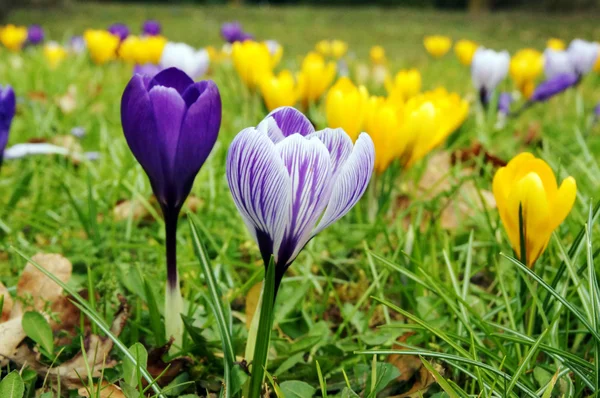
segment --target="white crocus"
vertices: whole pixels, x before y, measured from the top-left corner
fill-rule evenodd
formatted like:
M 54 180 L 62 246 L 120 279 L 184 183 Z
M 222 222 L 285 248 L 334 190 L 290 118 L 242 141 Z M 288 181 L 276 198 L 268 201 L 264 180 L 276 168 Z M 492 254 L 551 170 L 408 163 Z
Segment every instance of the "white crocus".
M 554 50 L 549 48 L 544 51 L 544 71 L 547 78 L 549 79 L 553 78 L 558 75 L 565 74 L 574 74 L 575 70 L 570 55 L 566 51 L 562 51 Z
M 600 52 L 600 45 L 594 42 L 590 42 L 580 39 L 574 39 L 570 44 L 567 51 L 574 69 L 577 74 L 582 75 L 586 74 L 592 70 Z
M 489 94 L 495 89 L 500 82 L 504 80 L 508 73 L 510 61 L 510 54 L 506 51 L 499 52 L 481 47 L 475 52 L 471 66 L 472 80 L 475 87 L 480 94 L 481 99 L 485 103 Z
M 183 71 L 191 77 L 195 79 L 200 77 L 205 74 L 209 66 L 209 53 L 204 49 L 197 50 L 185 43 L 168 42 L 165 46 L 161 57 L 160 66 L 164 69 L 171 67 L 175 67 Z

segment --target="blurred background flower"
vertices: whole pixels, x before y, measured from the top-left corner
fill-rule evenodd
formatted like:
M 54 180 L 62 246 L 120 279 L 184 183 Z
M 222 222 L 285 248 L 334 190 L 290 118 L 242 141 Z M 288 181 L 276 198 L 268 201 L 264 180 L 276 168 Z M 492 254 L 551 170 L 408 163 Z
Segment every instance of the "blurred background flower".
M 423 43 L 425 48 L 429 54 L 436 58 L 440 58 L 446 54 L 450 49 L 452 45 L 452 41 L 450 37 L 441 35 L 432 35 L 424 37 Z

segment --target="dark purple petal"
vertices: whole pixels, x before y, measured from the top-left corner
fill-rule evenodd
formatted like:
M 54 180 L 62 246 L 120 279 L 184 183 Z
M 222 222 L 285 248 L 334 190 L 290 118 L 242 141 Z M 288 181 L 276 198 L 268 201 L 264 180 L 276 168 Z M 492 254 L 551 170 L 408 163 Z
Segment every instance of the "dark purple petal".
M 28 31 L 27 42 L 30 44 L 38 44 L 44 41 L 44 35 L 45 37 L 44 31 L 42 27 L 34 24 L 35 25 L 31 25 L 28 27 Z
M 238 134 L 234 139 L 228 151 L 226 174 L 230 190 L 235 203 L 244 221 L 258 243 L 265 266 L 267 266 L 271 255 L 277 252 L 288 220 L 291 203 L 291 181 L 286 168 L 273 143 L 264 131 L 248 128 Z
M 147 85 L 142 75 L 134 75 L 128 84 L 122 96 L 121 109 L 121 121 L 125 137 L 130 148 L 134 156 L 142 166 L 149 178 L 153 188 L 154 192 L 164 192 L 165 188 L 164 174 L 163 167 L 160 144 L 160 139 L 157 135 L 157 128 L 153 112 L 153 109 L 147 89 Z
M 281 138 L 277 138 L 277 132 L 269 133 L 274 142 L 278 142 L 283 138 L 290 136 L 297 133 L 303 136 L 306 136 L 315 132 L 313 125 L 307 117 L 295 108 L 286 106 L 273 110 L 266 118 L 272 117 L 276 123 L 276 127 L 279 129 Z
M 338 176 L 333 183 L 334 187 L 332 194 L 324 214 L 313 234 L 313 236 L 327 227 L 347 213 L 358 201 L 366 190 L 373 172 L 375 155 L 375 150 L 373 142 L 369 135 L 365 133 L 361 133 L 350 156 L 343 166 Z
M 148 76 L 152 78 L 162 71 L 162 69 L 159 65 L 148 63 L 147 64 L 139 65 L 135 65 L 133 71 L 134 74 L 138 74 Z
M 290 264 L 310 239 L 314 228 L 326 207 L 333 187 L 332 180 L 332 167 L 330 155 L 324 144 L 316 137 L 309 139 L 298 134 L 293 134 L 277 144 L 276 149 L 279 153 L 291 178 L 291 195 L 292 199 L 290 215 L 282 242 L 276 257 L 277 267 L 284 267 Z
M 183 95 L 183 99 L 189 108 L 182 123 L 175 157 L 176 161 L 174 169 L 180 182 L 177 196 L 185 198 L 189 193 L 196 175 L 208 157 L 217 139 L 221 123 L 222 109 L 220 94 L 215 83 L 211 81 L 202 81 L 189 87 Z
M 16 111 L 16 101 L 15 94 L 11 86 L 8 85 L 4 87 L 0 86 L 0 163 L 1 163 L 4 151 L 6 147 L 8 140 L 10 128 L 13 119 Z
M 498 101 L 498 111 L 503 114 L 506 115 L 510 114 L 510 108 L 512 101 L 513 103 L 513 98 L 511 94 L 506 92 L 504 92 L 500 94 Z
M 577 84 L 580 78 L 574 74 L 559 74 L 539 84 L 536 88 L 530 100 L 530 101 L 535 102 L 545 101 L 553 96 L 558 94 Z
M 161 26 L 159 22 L 155 20 L 148 20 L 143 23 L 142 30 L 143 34 L 150 36 L 155 36 L 160 34 L 161 32 Z
M 112 25 L 107 29 L 107 30 L 114 35 L 115 35 L 119 37 L 121 41 L 125 40 L 125 38 L 127 38 L 129 34 L 129 29 L 125 24 L 121 23 L 116 23 Z
M 332 166 L 332 176 L 335 178 L 343 165 L 347 161 L 353 150 L 354 146 L 352 140 L 342 128 L 331 129 L 326 127 L 326 129 L 315 132 L 307 136 L 307 138 L 317 137 L 326 147 L 330 154 Z
M 241 41 L 241 42 L 249 40 L 254 40 L 255 36 L 253 34 L 246 32 L 242 32 L 239 37 L 237 41 Z
M 163 70 L 156 75 L 154 77 L 150 82 L 148 88 L 149 90 L 156 86 L 161 86 L 173 88 L 182 96 L 185 90 L 195 82 L 184 72 L 174 67 L 172 67 Z

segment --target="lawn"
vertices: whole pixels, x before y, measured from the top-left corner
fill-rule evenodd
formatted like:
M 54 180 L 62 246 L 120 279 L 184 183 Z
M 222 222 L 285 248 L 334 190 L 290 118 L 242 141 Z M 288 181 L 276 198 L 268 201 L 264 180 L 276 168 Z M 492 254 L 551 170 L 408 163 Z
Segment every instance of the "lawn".
M 419 68 L 425 91 L 443 86 L 469 101 L 469 117 L 440 146 L 408 169 L 395 164 L 373 183 L 353 210 L 311 240 L 286 273 L 277 295 L 265 385 L 272 397 L 359 396 L 512 397 L 596 396 L 599 390 L 600 306 L 597 271 L 600 128 L 591 111 L 600 100 L 600 73 L 590 72 L 577 87 L 505 119 L 479 106 L 468 68 L 460 64 L 452 51 L 439 60 L 429 56 L 423 47 L 423 37 L 432 33 L 471 39 L 491 48 L 515 51 L 527 46 L 543 51 L 548 38 L 600 40 L 598 14 L 551 15 L 512 11 L 474 17 L 459 13 L 412 9 L 275 7 L 247 8 L 140 5 L 103 5 L 91 3 L 47 10 L 16 10 L 8 17 L 11 24 L 42 24 L 50 38 L 63 42 L 89 28 L 103 28 L 120 21 L 136 30 L 148 18 L 160 20 L 166 38 L 198 46 L 221 46 L 220 24 L 236 19 L 259 39 L 276 39 L 285 49 L 278 69 L 298 70 L 303 57 L 321 38 L 347 41 L 349 68 L 369 61 L 369 49 L 377 44 L 385 48 L 392 74 L 402 68 Z M 168 396 L 232 394 L 246 379 L 247 344 L 264 274 L 262 255 L 237 210 L 225 177 L 227 150 L 237 132 L 259 123 L 268 114 L 258 94 L 244 87 L 230 62 L 211 65 L 207 78 L 215 80 L 222 98 L 222 124 L 216 145 L 198 175 L 179 221 L 177 251 L 187 331 L 182 349 L 165 352 L 163 295 L 166 277 L 164 244 L 165 224 L 148 178 L 129 150 L 120 121 L 121 97 L 133 69 L 121 61 L 95 66 L 86 54 L 69 57 L 54 69 L 48 67 L 40 48 L 31 48 L 17 55 L 0 50 L 0 85 L 11 84 L 17 95 L 17 112 L 10 131 L 9 145 L 40 140 L 67 146 L 75 152 L 99 152 L 96 160 L 75 159 L 71 156 L 35 156 L 5 161 L 0 170 L 0 280 L 18 305 L 29 307 L 40 291 L 51 292 L 51 281 L 43 287 L 27 286 L 21 276 L 29 259 L 39 253 L 58 253 L 72 262 L 72 275 L 65 279 L 69 293 L 81 294 L 81 311 L 68 302 L 45 310 L 55 329 L 50 343 L 41 336 L 47 321 L 31 318 L 24 345 L 36 351 L 21 372 L 28 397 L 40 393 L 76 396 L 75 390 L 97 389 L 99 378 L 123 388 L 112 396 L 139 396 L 146 383 L 118 344 L 113 347 L 102 328 L 117 318 L 118 340 L 159 381 L 156 388 Z M 525 150 L 548 162 L 559 183 L 569 175 L 578 182 L 574 208 L 554 233 L 543 255 L 531 269 L 518 263 L 491 193 L 493 177 L 499 166 Z M 218 306 L 224 312 L 236 363 L 224 392 L 224 337 L 209 276 L 199 260 L 205 253 L 220 293 Z M 100 336 L 99 353 L 108 355 L 76 368 L 82 378 L 55 374 L 50 368 L 70 369 L 94 335 Z M 328 124 L 323 100 L 306 111 L 319 130 Z M 0 379 L 23 362 L 1 360 Z M 368 92 L 385 95 L 384 87 L 369 82 Z M 509 77 L 500 86 L 501 91 L 516 91 Z M 83 128 L 83 138 L 73 138 L 73 128 Z M 59 263 L 37 255 L 39 263 Z

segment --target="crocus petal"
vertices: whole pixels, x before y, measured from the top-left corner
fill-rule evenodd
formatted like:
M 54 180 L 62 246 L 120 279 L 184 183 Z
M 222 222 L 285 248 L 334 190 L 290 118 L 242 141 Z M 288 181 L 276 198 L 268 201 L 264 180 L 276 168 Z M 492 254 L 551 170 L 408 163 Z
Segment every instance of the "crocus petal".
M 184 72 L 174 67 L 170 67 L 158 73 L 154 77 L 150 82 L 148 86 L 148 90 L 150 90 L 155 86 L 163 86 L 173 88 L 181 95 L 182 95 L 188 87 L 195 82 Z
M 365 191 L 367 187 L 373 172 L 375 157 L 375 151 L 374 144 L 369 135 L 365 133 L 361 133 L 349 158 L 343 165 L 339 175 L 334 182 L 334 188 L 326 210 L 316 229 L 313 234 L 313 236 L 327 227 L 347 213 L 359 200 Z
M 277 152 L 275 145 L 264 132 L 253 128 L 247 128 L 237 135 L 230 146 L 227 157 L 226 175 L 233 199 L 245 223 L 258 244 L 266 266 L 272 253 L 277 253 L 279 241 L 281 242 L 291 206 L 290 185 L 290 177 L 282 159 Z
M 283 160 L 291 179 L 291 210 L 289 214 L 289 220 L 286 224 L 286 230 L 276 259 L 278 265 L 284 266 L 290 264 L 312 236 L 312 231 L 325 208 L 331 194 L 332 182 L 332 167 L 329 152 L 323 143 L 317 138 L 308 139 L 298 134 L 293 134 L 276 145 L 276 149 Z
M 323 143 L 330 153 L 332 165 L 332 176 L 335 178 L 343 165 L 347 161 L 353 150 L 353 143 L 351 139 L 343 129 L 339 128 L 334 129 L 326 128 L 326 129 L 315 132 L 306 137 L 309 138 L 316 137 Z
M 313 133 L 315 130 L 311 122 L 306 116 L 296 109 L 292 107 L 280 107 L 271 112 L 267 117 L 272 117 L 276 122 L 278 127 L 282 133 L 283 137 L 287 137 L 297 133 L 303 136 Z
M 557 228 L 565 219 L 573 207 L 576 197 L 576 183 L 574 178 L 569 176 L 562 183 L 557 192 L 553 205 L 553 210 L 551 217 L 552 229 Z
M 183 99 L 189 107 L 181 126 L 175 157 L 176 161 L 174 169 L 183 181 L 181 185 L 181 191 L 177 197 L 184 198 L 188 195 L 196 175 L 206 160 L 216 142 L 221 121 L 221 99 L 216 84 L 211 81 L 202 81 L 189 87 L 183 95 Z

